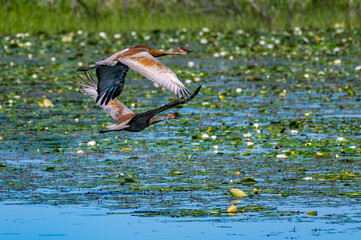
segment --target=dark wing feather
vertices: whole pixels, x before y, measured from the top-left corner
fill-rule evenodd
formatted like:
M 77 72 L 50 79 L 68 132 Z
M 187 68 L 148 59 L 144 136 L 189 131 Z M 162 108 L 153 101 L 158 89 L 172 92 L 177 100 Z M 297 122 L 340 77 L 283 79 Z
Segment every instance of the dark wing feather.
M 98 95 L 96 101 L 101 105 L 105 104 L 106 105 L 113 99 L 120 95 L 124 86 L 125 80 L 126 75 L 129 69 L 127 66 L 121 63 L 118 63 L 114 66 L 102 65 L 95 69 L 98 80 L 98 84 L 97 89 Z M 99 99 L 101 102 L 99 103 Z
M 129 125 L 133 124 L 138 121 L 145 121 L 144 119 L 142 120 L 140 119 L 145 118 L 147 122 L 149 119 L 162 112 L 170 108 L 172 108 L 178 106 L 178 105 L 186 103 L 190 101 L 196 96 L 197 96 L 201 88 L 201 86 L 199 86 L 196 90 L 189 98 L 185 99 L 184 98 L 179 101 L 180 100 L 173 101 L 167 104 L 165 104 L 159 107 L 149 110 L 145 112 L 140 113 L 133 117 L 129 123 L 127 124 Z

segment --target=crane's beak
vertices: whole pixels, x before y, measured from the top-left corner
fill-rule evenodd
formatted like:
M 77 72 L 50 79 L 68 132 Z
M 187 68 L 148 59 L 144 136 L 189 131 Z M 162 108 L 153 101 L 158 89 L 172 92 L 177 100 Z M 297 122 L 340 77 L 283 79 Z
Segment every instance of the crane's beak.
M 195 52 L 187 50 L 187 54 L 197 54 Z
M 182 114 L 181 114 L 177 112 L 175 112 L 174 115 L 175 118 L 173 119 L 181 119 L 182 118 Z

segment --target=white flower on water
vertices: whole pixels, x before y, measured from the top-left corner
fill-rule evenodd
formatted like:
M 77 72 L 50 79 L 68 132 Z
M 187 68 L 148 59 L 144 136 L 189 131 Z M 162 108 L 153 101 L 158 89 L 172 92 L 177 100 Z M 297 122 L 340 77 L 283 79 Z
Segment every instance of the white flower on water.
M 247 146 L 253 146 L 254 144 L 255 143 L 249 141 L 245 144 L 247 144 Z
M 283 154 L 279 154 L 275 156 L 280 159 L 284 159 L 287 158 L 287 155 Z
M 214 135 L 212 135 L 211 138 L 212 140 L 216 140 L 217 137 Z
M 23 33 L 17 33 L 15 36 L 18 38 L 24 38 L 25 36 L 25 34 Z
M 306 177 L 302 179 L 308 181 L 314 179 L 311 177 Z
M 189 61 L 188 63 L 188 67 L 194 67 L 194 62 L 193 61 Z
M 345 141 L 345 138 L 343 137 L 339 137 L 338 136 L 337 141 L 341 141 L 339 142 L 344 141 Z
M 301 31 L 300 27 L 295 27 L 294 30 L 295 35 L 302 35 L 302 29 Z
M 238 93 L 240 93 L 244 90 L 241 88 L 237 88 L 236 91 Z
M 114 34 L 113 38 L 114 37 L 116 39 L 117 39 L 121 38 L 121 34 L 117 33 L 119 34 Z
M 72 36 L 68 35 L 70 36 L 66 35 L 62 37 L 62 42 L 71 42 L 72 40 Z
M 90 141 L 86 144 L 89 146 L 95 146 L 96 144 L 96 142 L 94 141 Z
M 242 137 L 248 138 L 252 136 L 252 134 L 251 133 L 247 133 L 242 135 L 244 136 Z
M 206 28 L 202 28 L 202 31 L 205 32 L 209 32 L 210 30 L 211 29 L 204 27 Z
M 210 136 L 208 134 L 204 133 L 204 135 L 203 133 L 201 137 L 204 138 L 208 138 Z
M 33 74 L 32 77 L 33 79 L 34 77 L 34 79 L 38 77 L 38 75 L 37 74 Z
M 193 81 L 189 79 L 188 79 L 184 81 L 188 84 L 189 84 Z
M 291 130 L 290 133 L 292 135 L 296 135 L 300 132 L 297 130 Z
M 361 70 L 361 65 L 355 67 L 355 71 L 357 71 Z
M 274 47 L 274 45 L 272 44 L 268 44 L 267 47 L 269 49 L 273 49 Z
M 213 146 L 213 149 L 217 150 L 218 149 L 218 145 L 214 145 L 216 146 Z
M 306 78 L 309 78 L 311 76 L 308 74 L 304 74 L 305 79 Z
M 341 59 L 337 59 L 333 61 L 332 64 L 335 65 L 340 65 L 341 63 Z
M 223 51 L 222 52 L 221 50 L 220 55 L 223 57 L 227 55 L 227 52 Z
M 203 38 L 200 40 L 201 45 L 202 44 L 207 44 L 208 43 L 207 39 Z
M 106 39 L 107 39 L 107 34 L 104 32 L 100 32 L 99 35 L 101 38 Z
M 258 123 L 254 123 L 253 125 L 256 129 L 260 126 L 259 125 Z
M 80 149 L 77 151 L 77 155 L 79 155 L 79 156 L 85 153 L 84 152 L 84 151 Z
M 51 57 L 50 59 L 53 63 L 54 61 L 55 63 L 56 59 L 55 57 Z
M 83 31 L 82 30 L 78 30 L 77 33 L 78 35 L 82 35 L 83 33 Z
M 266 42 L 264 40 L 260 40 L 259 43 L 261 45 L 265 45 Z

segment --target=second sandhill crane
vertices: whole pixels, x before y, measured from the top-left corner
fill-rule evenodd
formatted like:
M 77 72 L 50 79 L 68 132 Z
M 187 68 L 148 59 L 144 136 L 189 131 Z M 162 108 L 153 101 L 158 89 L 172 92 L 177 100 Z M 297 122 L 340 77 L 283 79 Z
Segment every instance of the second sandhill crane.
M 77 70 L 80 71 L 88 71 L 96 68 L 96 74 L 98 79 L 97 90 L 98 95 L 95 101 L 101 105 L 107 105 L 112 100 L 121 94 L 124 86 L 126 74 L 130 68 L 138 72 L 148 79 L 170 91 L 177 96 L 179 101 L 181 98 L 185 99 L 190 98 L 192 92 L 185 87 L 172 70 L 155 58 L 158 57 L 168 55 L 186 55 L 194 52 L 181 47 L 168 51 L 162 51 L 154 49 L 144 45 L 137 45 L 128 48 L 116 53 L 109 57 L 95 63 L 95 65 L 90 67 L 82 67 Z
M 194 98 L 198 93 L 201 87 L 200 85 L 193 94 L 186 99 L 181 99 L 181 101 L 173 101 L 169 103 L 153 109 L 140 113 L 136 114 L 134 113 L 117 99 L 110 100 L 108 104 L 101 104 L 97 102 L 99 106 L 105 110 L 117 123 L 113 125 L 107 126 L 108 130 L 101 130 L 98 132 L 103 133 L 111 131 L 123 131 L 138 132 L 143 130 L 147 127 L 162 121 L 175 118 L 175 115 L 173 113 L 169 113 L 165 116 L 160 118 L 154 118 L 154 116 L 170 108 L 176 107 L 180 104 L 184 104 Z M 85 72 L 87 80 L 84 79 L 79 76 L 79 78 L 83 80 L 85 84 L 81 84 L 81 88 L 84 92 L 95 100 L 98 99 L 97 86 L 92 77 Z

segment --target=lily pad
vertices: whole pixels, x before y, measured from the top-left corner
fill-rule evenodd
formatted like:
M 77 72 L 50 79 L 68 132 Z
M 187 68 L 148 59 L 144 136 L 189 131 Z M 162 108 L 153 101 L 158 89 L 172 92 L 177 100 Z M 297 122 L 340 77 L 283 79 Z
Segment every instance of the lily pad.
M 234 197 L 246 197 L 247 195 L 245 192 L 239 189 L 233 188 L 234 189 L 229 189 L 230 194 Z

